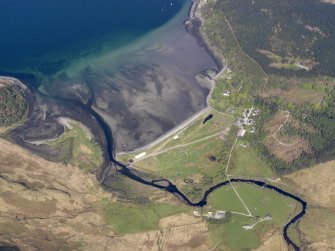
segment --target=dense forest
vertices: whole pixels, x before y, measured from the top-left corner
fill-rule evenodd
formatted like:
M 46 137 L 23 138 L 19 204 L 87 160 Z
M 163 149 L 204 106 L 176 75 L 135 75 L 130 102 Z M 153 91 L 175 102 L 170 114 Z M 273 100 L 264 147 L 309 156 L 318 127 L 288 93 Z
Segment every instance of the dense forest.
M 0 88 L 0 126 L 10 126 L 21 121 L 25 115 L 27 110 L 27 103 L 24 94 L 22 90 L 19 86 L 15 85 L 8 85 Z
M 304 130 L 297 132 L 307 139 L 311 143 L 313 147 L 314 157 L 317 162 L 326 161 L 335 157 L 335 88 L 325 98 L 323 102 L 320 106 L 308 106 L 307 104 L 302 112 L 300 107 L 295 107 L 295 113 L 298 114 L 304 112 L 305 116 L 300 116 L 301 119 L 304 118 L 304 122 L 316 129 L 316 132 L 312 132 Z
M 323 75 L 335 76 L 335 68 L 333 67 L 335 62 L 335 5 L 324 3 L 320 1 L 306 0 L 295 1 L 291 0 L 222 0 L 215 3 L 215 9 L 224 13 L 232 28 L 241 46 L 245 52 L 259 63 L 267 73 L 273 73 L 281 75 L 292 75 L 292 74 L 308 76 Z M 298 67 L 298 64 L 305 65 L 311 70 L 307 71 Z

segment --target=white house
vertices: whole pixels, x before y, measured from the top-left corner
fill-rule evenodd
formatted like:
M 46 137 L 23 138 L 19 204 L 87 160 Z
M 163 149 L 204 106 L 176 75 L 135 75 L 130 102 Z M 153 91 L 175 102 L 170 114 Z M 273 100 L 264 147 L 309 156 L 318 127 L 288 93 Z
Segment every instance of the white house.
M 251 225 L 245 225 L 244 224 L 243 229 L 248 230 L 249 230 L 253 229 L 253 226 Z
M 230 91 L 226 90 L 223 92 L 223 96 L 230 96 Z
M 245 134 L 246 130 L 242 128 L 238 131 L 237 136 L 239 137 L 243 137 Z
M 220 219 L 225 218 L 225 216 L 226 212 L 224 211 L 216 211 L 214 218 L 216 219 Z
M 139 159 L 145 156 L 146 154 L 146 152 L 143 152 L 135 156 L 135 159 Z

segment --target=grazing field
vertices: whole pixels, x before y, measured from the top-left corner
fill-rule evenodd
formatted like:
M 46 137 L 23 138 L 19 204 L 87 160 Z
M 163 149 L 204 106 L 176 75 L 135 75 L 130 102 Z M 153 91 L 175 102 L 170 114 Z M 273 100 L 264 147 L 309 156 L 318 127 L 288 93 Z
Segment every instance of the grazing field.
M 234 175 L 240 176 L 255 177 L 261 177 L 270 178 L 274 176 L 274 174 L 272 170 L 252 147 L 243 147 L 242 145 L 238 145 L 234 150 L 232 154 L 231 163 L 229 167 L 229 174 Z
M 252 214 L 255 218 L 233 213 L 235 212 L 248 214 L 248 212 L 234 191 L 231 186 L 226 186 L 214 192 L 209 196 L 208 211 L 220 210 L 231 211 L 233 212 L 232 220 L 226 224 L 214 224 L 209 226 L 213 243 L 218 243 L 218 247 L 222 249 L 243 250 L 250 250 L 259 246 L 266 234 L 270 232 L 272 233 L 281 230 L 285 224 L 292 216 L 296 210 L 297 204 L 292 200 L 282 196 L 270 190 L 260 188 L 250 184 L 232 184 Z M 257 224 L 252 230 L 244 230 L 243 226 L 248 224 L 251 225 L 257 222 L 259 217 L 263 217 L 267 215 L 271 215 L 272 219 L 268 221 L 264 221 Z
M 234 117 L 228 114 L 221 113 L 215 110 L 211 110 L 201 116 L 188 126 L 172 135 L 167 139 L 151 148 L 144 150 L 139 150 L 134 152 L 123 154 L 117 154 L 117 158 L 122 161 L 128 163 L 137 159 L 134 157 L 144 152 L 148 155 L 176 149 L 180 146 L 187 144 L 190 144 L 200 142 L 206 138 L 215 137 L 215 135 L 223 134 L 228 132 L 234 120 Z M 207 117 L 212 114 L 212 118 L 205 123 L 203 123 L 206 117 Z
M 297 205 L 296 202 L 277 193 L 268 189 L 259 188 L 254 185 L 243 183 L 232 183 L 237 192 L 240 196 L 250 211 L 253 216 L 257 216 L 262 217 L 268 214 L 271 214 L 272 218 L 271 222 L 279 226 L 283 226 L 289 217 L 294 212 Z M 237 212 L 248 214 L 246 209 L 239 199 L 231 186 L 226 186 L 212 193 L 209 197 L 209 205 L 216 210 L 236 211 Z
M 169 140 L 166 145 L 159 147 L 160 151 L 177 145 L 190 143 L 193 142 L 204 139 L 206 137 L 220 133 L 227 133 L 229 130 L 234 120 L 233 116 L 227 114 L 221 113 L 215 110 L 212 110 L 200 117 L 200 119 L 196 120 L 195 123 L 186 128 L 177 134 L 179 137 L 173 140 Z M 205 123 L 204 119 L 210 115 L 213 117 L 206 122 Z M 175 137 L 176 135 L 172 136 Z
M 235 251 L 244 250 L 250 250 L 257 247 L 261 244 L 259 231 L 249 230 L 250 231 L 243 230 L 243 225 L 250 224 L 250 219 L 242 215 L 234 215 L 229 223 L 225 224 L 214 225 L 214 224 L 209 225 L 210 236 L 212 244 L 217 246 L 217 250 L 237 250 Z
M 166 177 L 186 177 L 193 174 L 201 172 L 201 170 L 205 171 L 206 173 L 210 173 L 221 165 L 218 161 L 214 160 L 220 153 L 220 149 L 224 144 L 223 139 L 218 136 L 211 139 L 206 140 L 200 143 L 191 145 L 185 147 L 181 147 L 177 150 L 173 150 L 148 158 L 139 161 L 134 164 L 137 168 L 143 169 L 147 169 L 158 173 Z M 211 161 L 211 155 L 214 158 Z
M 165 204 L 138 204 L 124 203 L 112 202 L 106 198 L 101 200 L 104 219 L 107 224 L 111 225 L 114 232 L 118 234 L 123 234 L 141 232 L 153 230 L 159 228 L 159 222 L 161 218 L 167 217 L 178 213 L 185 212 L 189 210 L 186 206 L 179 205 Z

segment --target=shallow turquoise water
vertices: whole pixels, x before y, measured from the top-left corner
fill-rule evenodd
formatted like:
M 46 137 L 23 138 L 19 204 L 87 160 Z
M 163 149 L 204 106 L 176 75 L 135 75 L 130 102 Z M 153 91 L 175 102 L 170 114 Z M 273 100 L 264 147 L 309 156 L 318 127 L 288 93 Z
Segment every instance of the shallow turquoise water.
M 183 0 L 0 0 L 0 71 L 12 71 L 16 72 L 27 71 L 47 75 L 51 75 L 70 64 L 72 60 L 98 53 L 107 47 L 111 50 L 115 50 L 157 28 L 164 24 L 179 12 L 187 1 Z

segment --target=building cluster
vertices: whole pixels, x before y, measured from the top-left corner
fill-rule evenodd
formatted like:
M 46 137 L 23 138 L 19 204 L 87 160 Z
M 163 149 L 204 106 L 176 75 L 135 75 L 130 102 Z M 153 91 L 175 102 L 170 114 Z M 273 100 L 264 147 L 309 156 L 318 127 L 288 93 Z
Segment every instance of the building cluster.
M 226 214 L 226 211 L 221 211 L 219 210 L 215 212 L 216 213 L 210 212 L 210 211 L 204 214 L 201 213 L 197 211 L 193 211 L 193 215 L 197 217 L 204 217 L 208 219 L 221 219 L 225 218 Z
M 237 134 L 238 137 L 242 137 L 245 135 L 246 131 L 245 126 L 247 126 L 251 127 L 249 131 L 252 133 L 255 133 L 256 129 L 255 128 L 256 123 L 254 119 L 250 117 L 253 117 L 258 116 L 260 112 L 260 110 L 256 109 L 252 107 L 253 108 L 247 109 L 245 109 L 242 115 L 244 116 L 240 118 L 239 118 L 235 121 L 235 125 L 239 127 L 239 130 Z

